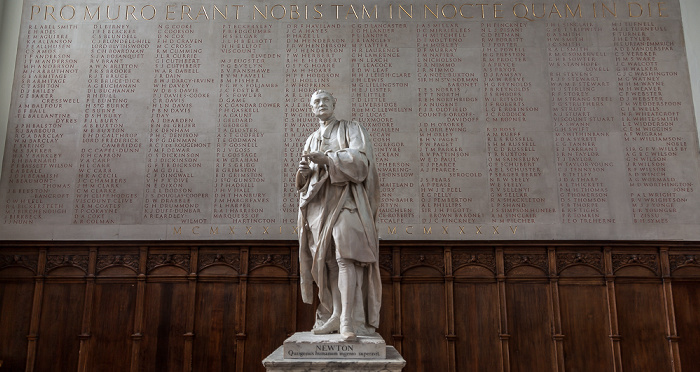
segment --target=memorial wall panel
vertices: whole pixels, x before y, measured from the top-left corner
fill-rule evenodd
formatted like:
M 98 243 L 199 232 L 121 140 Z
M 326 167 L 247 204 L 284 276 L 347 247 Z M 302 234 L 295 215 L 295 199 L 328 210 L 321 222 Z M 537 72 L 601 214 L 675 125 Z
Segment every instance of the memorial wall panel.
M 695 211 L 700 208 L 698 146 L 678 2 L 584 1 L 577 2 L 419 3 L 367 3 L 351 1 L 336 4 L 241 2 L 235 4 L 204 2 L 171 3 L 160 1 L 121 3 L 110 1 L 25 2 L 0 190 L 1 236 L 5 239 L 74 240 L 104 239 L 139 240 L 171 239 L 281 240 L 296 239 L 297 196 L 293 180 L 304 140 L 318 127 L 308 105 L 311 92 L 324 87 L 338 98 L 337 117 L 362 121 L 373 138 L 383 193 L 378 222 L 382 240 L 700 239 L 700 230 Z

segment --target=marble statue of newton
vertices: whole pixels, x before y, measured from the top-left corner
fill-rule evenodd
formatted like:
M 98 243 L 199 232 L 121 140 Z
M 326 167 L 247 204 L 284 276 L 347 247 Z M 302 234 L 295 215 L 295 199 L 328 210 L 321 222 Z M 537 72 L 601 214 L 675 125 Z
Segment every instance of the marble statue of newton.
M 307 139 L 296 175 L 296 186 L 300 196 L 298 219 L 301 289 L 303 301 L 309 304 L 313 302 L 313 283 L 317 283 L 320 303 L 316 315 L 316 324 L 311 332 L 318 334 L 340 333 L 343 341 L 355 341 L 358 335 L 373 335 L 379 322 L 379 313 L 381 302 L 381 285 L 378 261 L 378 235 L 375 223 L 379 204 L 379 181 L 370 138 L 365 128 L 356 121 L 337 120 L 334 116 L 336 100 L 331 93 L 320 90 L 313 93 L 310 103 L 313 112 L 319 120 L 319 128 Z

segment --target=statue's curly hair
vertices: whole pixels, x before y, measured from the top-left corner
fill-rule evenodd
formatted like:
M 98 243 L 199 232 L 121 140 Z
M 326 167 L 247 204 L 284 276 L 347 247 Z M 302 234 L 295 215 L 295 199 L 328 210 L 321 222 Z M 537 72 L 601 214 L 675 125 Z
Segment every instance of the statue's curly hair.
M 331 92 L 322 89 L 318 89 L 320 90 L 317 90 L 313 93 L 312 93 L 311 97 L 313 97 L 315 95 L 324 93 L 328 95 L 332 98 L 334 102 L 337 100 L 333 95 Z M 311 98 L 310 100 L 311 103 Z

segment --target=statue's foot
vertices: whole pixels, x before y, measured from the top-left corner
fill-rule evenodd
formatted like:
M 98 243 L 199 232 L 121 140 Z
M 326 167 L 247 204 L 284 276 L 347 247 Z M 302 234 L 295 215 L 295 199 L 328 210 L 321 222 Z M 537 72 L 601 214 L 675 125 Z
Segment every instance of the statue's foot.
M 353 327 L 352 327 L 347 324 L 343 324 L 343 326 L 341 326 L 340 332 L 341 336 L 341 340 L 345 342 L 350 342 L 357 341 L 357 337 L 354 331 Z
M 365 324 L 359 324 L 355 323 L 354 326 L 354 330 L 356 334 L 356 335 L 363 336 L 371 336 L 376 334 L 374 327 L 363 325 Z
M 355 333 L 351 331 L 346 331 L 341 333 L 341 340 L 345 342 L 352 342 L 357 341 L 357 337 Z
M 340 319 L 336 316 L 332 316 L 328 321 L 318 328 L 312 329 L 312 333 L 317 335 L 324 334 L 329 334 L 334 332 L 338 332 L 340 328 Z

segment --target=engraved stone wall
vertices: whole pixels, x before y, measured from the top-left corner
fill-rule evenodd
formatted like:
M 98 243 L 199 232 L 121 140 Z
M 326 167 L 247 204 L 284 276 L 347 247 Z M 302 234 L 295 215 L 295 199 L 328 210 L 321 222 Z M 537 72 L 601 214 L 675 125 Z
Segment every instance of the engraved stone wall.
M 622 1 L 458 4 L 454 3 L 365 3 L 352 1 L 336 4 L 241 2 L 234 4 L 199 2 L 177 3 L 82 2 L 25 3 L 0 191 L 1 235 L 6 239 L 296 239 L 297 199 L 292 180 L 304 139 L 318 127 L 307 104 L 310 94 L 319 87 L 333 91 L 339 99 L 337 117 L 359 119 L 372 134 L 382 185 L 382 201 L 378 223 L 382 240 L 556 239 L 699 239 L 698 146 L 678 2 L 626 2 Z

